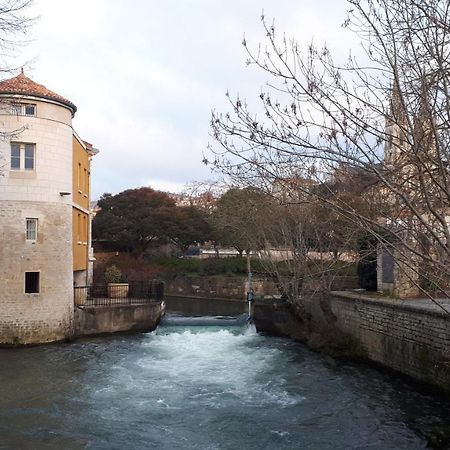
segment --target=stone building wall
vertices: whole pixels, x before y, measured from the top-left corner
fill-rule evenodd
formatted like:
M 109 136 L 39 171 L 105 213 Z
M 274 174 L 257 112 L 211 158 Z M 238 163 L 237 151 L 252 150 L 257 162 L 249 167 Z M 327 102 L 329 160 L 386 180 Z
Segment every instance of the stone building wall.
M 37 117 L 20 116 L 0 114 L 0 125 L 3 132 L 13 132 L 17 130 L 22 130 L 10 141 L 35 144 L 35 171 L 10 170 L 10 142 L 6 140 L 0 140 L 0 170 L 2 174 L 0 178 L 0 200 L 17 201 L 37 201 L 72 205 L 71 195 L 61 196 L 60 192 L 72 193 L 72 142 L 71 113 L 65 108 L 40 101 L 33 101 L 37 109 Z
M 60 340 L 71 336 L 73 324 L 73 303 L 71 233 L 71 206 L 36 202 L 14 202 L 0 201 L 0 344 L 25 344 Z M 24 294 L 25 271 L 33 271 L 40 272 L 40 292 L 36 294 Z M 34 243 L 25 241 L 25 217 L 34 217 L 39 219 L 38 241 Z
M 71 337 L 73 333 L 72 205 L 71 195 L 72 185 L 72 141 L 71 112 L 65 107 L 34 99 L 22 98 L 18 100 L 36 104 L 36 117 L 0 114 L 0 125 L 4 131 L 22 130 L 10 141 L 35 144 L 35 170 L 10 170 L 10 142 L 6 140 L 0 141 L 0 225 L 0 344 L 29 344 L 55 341 Z M 39 272 L 39 294 L 25 293 L 25 272 Z M 26 218 L 38 219 L 37 242 L 26 240 Z
M 405 298 L 414 297 L 420 295 L 420 291 L 418 287 L 419 283 L 419 265 L 417 261 L 417 257 L 410 251 L 405 248 L 400 253 L 399 250 L 391 252 L 379 244 L 377 248 L 377 291 L 391 295 L 396 298 Z

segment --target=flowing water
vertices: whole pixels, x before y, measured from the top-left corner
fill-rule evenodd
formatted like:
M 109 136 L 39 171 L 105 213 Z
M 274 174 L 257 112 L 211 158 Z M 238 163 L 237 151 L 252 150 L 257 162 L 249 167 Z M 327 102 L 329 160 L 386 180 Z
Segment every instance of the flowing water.
M 240 321 L 226 318 L 183 318 L 178 314 L 168 316 L 154 333 L 82 340 L 74 343 L 15 350 L 0 350 L 0 449 L 212 449 L 415 449 L 426 448 L 425 431 L 441 426 L 450 419 L 450 405 L 447 401 L 429 393 L 418 392 L 417 386 L 373 368 L 339 362 L 312 352 L 303 346 L 287 339 L 262 336 Z

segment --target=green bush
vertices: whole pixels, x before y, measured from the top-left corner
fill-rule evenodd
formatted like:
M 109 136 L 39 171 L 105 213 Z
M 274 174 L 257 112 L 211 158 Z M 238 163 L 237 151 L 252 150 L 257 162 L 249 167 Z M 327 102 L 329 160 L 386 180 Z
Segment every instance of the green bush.
M 100 277 L 106 277 L 106 272 L 125 274 L 128 280 L 147 280 L 157 278 L 172 277 L 177 275 L 200 276 L 247 276 L 247 262 L 245 257 L 217 258 L 200 259 L 194 258 L 161 257 L 145 258 L 136 258 L 124 253 L 113 258 L 114 265 L 108 267 L 108 262 L 96 262 L 94 277 L 100 283 Z M 324 271 L 337 275 L 349 276 L 356 275 L 356 264 L 339 261 L 331 262 L 310 261 L 306 270 L 306 274 L 319 275 Z M 260 274 L 276 273 L 282 276 L 292 276 L 291 269 L 292 263 L 281 261 L 267 265 L 259 259 L 251 259 L 251 272 L 256 276 Z
M 121 283 L 125 281 L 122 273 L 120 269 L 115 265 L 112 265 L 107 268 L 106 268 L 104 276 L 105 278 L 106 283 Z
M 203 260 L 200 269 L 200 275 L 223 275 L 228 274 L 228 275 L 244 273 L 245 269 L 245 265 L 246 261 L 242 258 L 226 258 L 222 259 L 211 259 Z
M 163 268 L 166 272 L 170 273 L 211 276 L 218 275 L 243 275 L 247 273 L 246 259 L 241 257 L 225 258 L 211 258 L 205 259 L 187 258 L 159 257 L 148 260 L 148 264 Z M 265 272 L 260 261 L 256 259 L 251 259 L 251 267 L 253 272 Z
M 191 258 L 162 257 L 156 257 L 148 260 L 147 263 L 152 266 L 161 268 L 164 271 L 172 272 L 191 273 L 198 273 L 200 269 L 200 265 L 201 261 L 197 259 Z

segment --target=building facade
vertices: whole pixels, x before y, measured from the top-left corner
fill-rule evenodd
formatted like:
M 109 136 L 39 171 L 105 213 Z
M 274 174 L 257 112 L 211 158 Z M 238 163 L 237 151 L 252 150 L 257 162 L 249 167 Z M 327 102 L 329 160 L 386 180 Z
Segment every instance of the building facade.
M 89 265 L 90 220 L 89 215 L 89 188 L 90 158 L 96 151 L 87 146 L 73 131 L 72 119 L 76 111 L 74 104 L 25 76 L 23 72 L 14 78 L 0 82 L 0 122 L 2 137 L 0 146 L 0 344 L 29 344 L 55 341 L 70 338 L 73 332 L 74 303 L 73 298 L 74 281 L 78 284 L 86 284 Z

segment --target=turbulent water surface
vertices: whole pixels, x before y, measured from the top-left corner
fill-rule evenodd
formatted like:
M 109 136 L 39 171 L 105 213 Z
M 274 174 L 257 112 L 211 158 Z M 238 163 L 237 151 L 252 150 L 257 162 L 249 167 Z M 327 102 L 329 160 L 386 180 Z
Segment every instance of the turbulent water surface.
M 449 404 L 431 394 L 419 393 L 416 386 L 371 368 L 341 363 L 311 352 L 303 346 L 286 339 L 262 336 L 244 324 L 226 318 L 202 320 L 169 315 L 155 333 L 91 339 L 69 344 L 0 351 L 0 449 L 246 449 L 337 449 L 360 448 L 387 449 L 420 449 L 428 445 L 423 432 L 441 426 L 450 416 Z

